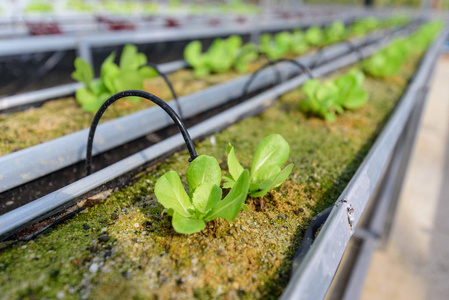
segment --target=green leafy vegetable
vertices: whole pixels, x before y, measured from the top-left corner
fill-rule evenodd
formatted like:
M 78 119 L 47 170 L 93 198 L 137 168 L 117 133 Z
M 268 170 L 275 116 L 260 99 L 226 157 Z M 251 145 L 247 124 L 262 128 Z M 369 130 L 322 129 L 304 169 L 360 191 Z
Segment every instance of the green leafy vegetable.
M 406 40 L 396 40 L 387 47 L 374 55 L 364 60 L 363 65 L 363 70 L 368 74 L 374 77 L 384 77 L 396 75 L 400 70 L 402 66 L 408 55 L 409 48 Z
M 324 35 L 322 29 L 316 26 L 315 26 L 308 28 L 305 34 L 306 40 L 310 45 L 319 46 L 323 43 L 324 39 Z
M 364 79 L 364 74 L 360 71 L 356 69 L 353 69 L 344 75 L 337 78 L 333 81 L 329 80 L 323 83 L 316 79 L 310 80 L 304 84 L 302 89 L 306 97 L 298 103 L 301 110 L 306 113 L 311 113 L 323 117 L 328 121 L 333 122 L 336 118 L 335 112 L 339 113 L 343 113 L 343 109 L 357 109 L 363 106 L 368 100 L 368 94 L 362 87 Z
M 350 31 L 352 35 L 357 35 L 355 36 L 363 35 L 379 27 L 380 23 L 377 19 L 373 17 L 368 17 L 370 18 L 366 18 L 355 21 L 350 28 Z
M 99 79 L 94 79 L 93 69 L 87 62 L 80 58 L 76 58 L 74 64 L 76 69 L 72 74 L 72 78 L 83 83 L 84 87 L 78 89 L 75 96 L 77 100 L 81 105 L 83 110 L 90 112 L 96 112 L 105 100 L 113 94 L 124 90 L 133 89 L 143 90 L 143 83 L 146 78 L 153 78 L 158 76 L 156 70 L 146 65 L 147 59 L 143 53 L 138 53 L 137 47 L 130 45 L 125 45 L 120 60 L 120 66 L 114 63 L 115 53 L 113 53 L 106 58 L 101 67 L 101 75 Z M 141 100 L 135 97 L 129 97 L 128 100 L 136 102 Z
M 335 82 L 339 90 L 338 97 L 336 101 L 339 107 L 336 111 L 342 112 L 341 107 L 354 110 L 359 108 L 363 106 L 368 100 L 368 95 L 367 91 L 362 88 L 363 83 L 365 78 L 364 74 L 360 70 L 352 69 L 346 74 L 336 79 Z
M 263 196 L 270 190 L 278 186 L 284 182 L 290 174 L 294 164 L 290 164 L 281 171 L 281 166 L 287 161 L 289 154 L 289 145 L 281 135 L 277 134 L 273 134 L 266 137 L 259 142 L 254 155 L 251 171 L 249 190 L 250 197 L 259 197 Z M 222 186 L 225 188 L 234 188 L 237 183 L 238 179 L 244 171 L 243 167 L 239 163 L 233 146 L 230 143 L 227 148 L 228 156 L 227 162 L 230 175 L 225 175 L 224 178 L 227 182 Z
M 217 160 L 213 157 L 202 155 L 193 160 L 187 169 L 186 175 L 189 188 L 189 196 L 185 191 L 179 176 L 175 171 L 168 172 L 158 179 L 155 188 L 155 193 L 158 200 L 164 207 L 169 215 L 172 216 L 172 225 L 176 232 L 186 234 L 198 232 L 204 229 L 207 222 L 217 218 L 222 218 L 232 222 L 236 218 L 241 209 L 248 209 L 244 203 L 247 196 L 249 185 L 249 171 L 243 170 L 237 179 L 234 186 L 222 201 L 222 191 L 220 187 L 221 177 L 221 171 Z
M 291 47 L 291 51 L 295 54 L 300 54 L 306 52 L 309 47 L 308 43 L 307 42 L 305 34 L 300 30 L 294 30 L 292 34 Z
M 224 73 L 229 71 L 235 63 L 240 52 L 242 41 L 240 37 L 233 35 L 226 39 L 215 39 L 214 41 L 206 53 L 202 53 L 202 46 L 200 41 L 193 41 L 188 44 L 184 50 L 184 58 L 194 70 L 194 75 L 199 78 L 203 78 L 212 72 Z M 246 58 L 241 58 L 240 65 L 244 64 Z
M 324 117 L 328 121 L 332 122 L 336 119 L 335 110 L 339 109 L 337 102 L 339 95 L 339 90 L 337 85 L 332 81 L 328 81 L 322 84 L 316 79 L 312 79 L 305 83 L 302 89 L 306 96 L 305 100 L 299 101 L 299 106 L 302 111 L 308 113 L 312 113 L 319 116 Z
M 252 43 L 246 43 L 242 48 L 235 61 L 234 66 L 237 72 L 242 73 L 244 73 L 248 71 L 248 64 L 254 61 L 258 58 L 258 53 L 256 45 Z
M 344 23 L 340 21 L 336 21 L 324 29 L 325 40 L 329 43 L 333 43 L 342 40 L 345 36 L 346 32 Z
M 286 55 L 290 48 L 291 44 L 291 34 L 288 32 L 282 32 L 275 35 L 274 38 L 268 33 L 262 34 L 260 38 L 260 49 L 261 53 L 265 54 L 270 59 L 274 61 L 278 60 L 282 58 Z

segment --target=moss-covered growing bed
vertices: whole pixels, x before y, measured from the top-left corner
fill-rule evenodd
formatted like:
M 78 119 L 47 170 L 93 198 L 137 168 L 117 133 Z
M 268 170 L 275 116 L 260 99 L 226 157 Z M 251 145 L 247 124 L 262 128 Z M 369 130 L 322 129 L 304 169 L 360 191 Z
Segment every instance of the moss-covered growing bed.
M 225 167 L 226 145 L 230 142 L 235 146 L 237 155 L 244 166 L 250 166 L 255 147 L 262 138 L 271 133 L 280 133 L 290 144 L 290 162 L 295 164 L 292 174 L 286 182 L 262 198 L 248 198 L 249 211 L 240 213 L 236 221 L 231 223 L 221 219 L 210 222 L 203 232 L 190 235 L 177 234 L 171 227 L 170 217 L 161 215 L 163 208 L 154 197 L 154 185 L 159 176 L 170 170 L 178 171 L 184 183 L 188 157 L 188 152 L 177 153 L 155 167 L 149 167 L 129 184 L 69 220 L 42 234 L 32 241 L 19 243 L 0 252 L 0 299 L 34 299 L 62 297 L 66 299 L 119 299 L 224 298 L 277 298 L 288 283 L 291 260 L 309 222 L 314 215 L 333 204 L 357 169 L 395 106 L 416 66 L 418 60 L 416 56 L 403 66 L 400 76 L 383 79 L 367 78 L 364 84 L 371 100 L 359 110 L 346 112 L 333 123 L 327 123 L 321 119 L 304 115 L 298 108 L 298 101 L 303 95 L 299 89 L 284 95 L 270 108 L 258 116 L 244 120 L 215 135 L 213 144 L 209 138 L 195 144 L 199 153 L 215 156 Z

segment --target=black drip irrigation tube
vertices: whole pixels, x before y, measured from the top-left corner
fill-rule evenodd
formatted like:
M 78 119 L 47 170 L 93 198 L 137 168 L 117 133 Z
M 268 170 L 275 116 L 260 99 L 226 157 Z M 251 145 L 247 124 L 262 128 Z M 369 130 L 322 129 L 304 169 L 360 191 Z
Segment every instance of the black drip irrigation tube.
M 354 45 L 351 41 L 347 40 L 344 40 L 340 42 L 348 47 L 350 52 L 354 52 L 358 54 L 357 55 L 360 62 L 364 59 L 364 55 L 361 49 L 361 48 L 366 46 L 372 42 L 370 41 L 365 41 L 364 43 L 360 43 L 358 46 Z M 314 62 L 310 68 L 313 69 L 317 67 L 320 63 L 323 63 L 324 53 L 325 48 L 326 50 L 326 46 L 321 46 L 318 50 L 316 56 L 316 58 Z M 325 63 L 328 60 L 324 60 Z
M 247 97 L 249 88 L 252 82 L 254 81 L 258 74 L 269 67 L 273 66 L 277 67 L 275 65 L 281 62 L 288 62 L 296 66 L 301 69 L 302 72 L 306 73 L 309 77 L 311 79 L 315 78 L 314 77 L 311 71 L 308 67 L 301 63 L 295 60 L 291 59 L 281 59 L 274 61 L 270 60 L 264 65 L 256 71 L 251 74 L 251 75 L 245 84 L 242 94 L 241 98 Z M 276 68 L 277 81 L 277 85 L 278 84 L 282 83 L 282 78 L 280 73 L 278 69 Z
M 89 133 L 86 152 L 86 175 L 90 175 L 92 172 L 92 154 L 93 142 L 96 128 L 102 116 L 109 106 L 121 99 L 127 97 L 138 97 L 146 99 L 161 107 L 171 118 L 177 126 L 181 133 L 185 142 L 190 155 L 189 162 L 193 161 L 197 156 L 197 154 L 192 140 L 183 121 L 168 104 L 153 94 L 147 92 L 136 90 L 127 90 L 118 93 L 112 96 L 106 101 L 102 105 L 97 112 L 92 122 Z
M 175 101 L 179 115 L 181 119 L 184 119 L 181 107 L 179 101 L 178 97 L 173 87 L 173 86 L 165 73 L 161 71 L 157 64 L 156 64 L 149 62 L 148 61 L 147 65 L 155 69 L 164 80 L 169 88 Z
M 300 244 L 294 256 L 291 266 L 290 273 L 291 277 L 298 268 L 311 247 L 314 241 L 317 234 L 326 221 L 329 216 L 331 211 L 334 206 L 333 205 L 324 210 L 320 213 L 313 217 L 311 222 L 308 227 Z

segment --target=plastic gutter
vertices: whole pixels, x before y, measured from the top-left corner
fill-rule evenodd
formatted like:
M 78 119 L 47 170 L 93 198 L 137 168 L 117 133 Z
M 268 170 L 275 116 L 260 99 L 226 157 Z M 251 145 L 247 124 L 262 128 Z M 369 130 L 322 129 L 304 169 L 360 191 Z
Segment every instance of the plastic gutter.
M 150 147 L 75 182 L 47 195 L 0 216 L 0 241 L 31 224 L 42 220 L 51 215 L 60 211 L 74 203 L 77 198 L 98 187 L 134 169 L 167 153 L 183 147 L 184 143 L 181 134 L 176 134 Z M 310 78 L 307 74 L 302 74 L 291 79 L 219 114 L 190 128 L 189 133 L 193 139 L 198 139 L 219 131 L 242 119 L 256 114 L 270 106 L 279 96 L 294 89 L 303 84 Z M 313 77 L 320 77 L 357 61 L 362 57 L 357 53 L 352 52 L 312 70 Z M 364 47 L 363 52 L 364 58 L 376 52 L 382 45 L 378 44 Z M 381 44 L 386 44 L 387 40 L 383 39 Z M 189 109 L 184 111 L 187 115 Z M 158 123 L 155 119 L 151 121 Z
M 0 99 L 0 113 L 4 110 L 12 109 L 17 107 L 30 105 L 43 102 L 48 100 L 62 97 L 74 94 L 78 88 L 82 87 L 84 84 L 77 82 L 39 90 L 15 95 L 4 97 Z M 168 74 L 180 69 L 187 67 L 187 63 L 183 60 L 174 61 L 158 65 L 161 72 Z
M 416 103 L 416 95 L 420 95 L 420 91 L 426 84 L 431 73 L 437 56 L 449 31 L 445 28 L 444 32 L 436 39 L 426 53 L 412 81 L 407 88 L 398 106 L 379 136 L 360 167 L 336 202 L 327 220 L 315 241 L 300 265 L 295 271 L 281 298 L 282 300 L 293 299 L 324 299 L 328 289 L 336 272 L 349 240 L 354 233 L 358 222 L 368 201 L 373 193 L 393 152 Z
M 85 158 L 88 128 L 80 131 L 0 157 L 0 193 L 78 162 Z M 97 129 L 93 150 L 93 156 L 135 139 L 168 126 L 172 124 L 172 120 L 157 107 L 151 107 L 141 111 L 100 124 Z M 190 95 L 178 98 L 185 118 L 188 118 L 240 97 L 245 85 L 252 74 L 248 74 Z M 276 81 L 276 77 L 271 67 L 259 73 L 256 81 L 250 87 L 249 92 L 258 90 Z M 333 59 L 348 52 L 350 49 L 346 43 L 340 43 L 323 49 L 322 55 L 318 54 L 322 61 L 326 59 Z M 307 66 L 315 63 L 316 53 L 311 53 L 298 58 L 297 61 Z M 373 39 L 383 40 L 375 34 L 371 34 L 363 38 L 359 38 L 352 41 L 353 46 L 361 45 L 366 41 L 374 42 Z M 281 74 L 288 74 L 297 71 L 296 67 L 286 63 L 276 65 Z M 176 106 L 173 100 L 168 102 L 171 107 L 176 110 Z M 396 34 L 398 29 L 389 31 Z M 407 26 L 403 31 L 414 26 Z

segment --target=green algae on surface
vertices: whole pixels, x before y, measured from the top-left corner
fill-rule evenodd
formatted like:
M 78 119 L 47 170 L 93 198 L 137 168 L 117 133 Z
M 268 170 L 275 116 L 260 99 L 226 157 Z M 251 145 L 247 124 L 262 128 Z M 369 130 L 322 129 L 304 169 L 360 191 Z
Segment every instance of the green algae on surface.
M 244 166 L 249 167 L 257 143 L 268 134 L 279 133 L 289 142 L 291 151 L 289 162 L 296 165 L 290 178 L 275 190 L 269 192 L 265 197 L 247 200 L 249 212 L 241 212 L 236 221 L 231 223 L 221 220 L 210 222 L 203 232 L 190 235 L 181 235 L 174 232 L 169 217 L 161 215 L 163 208 L 154 197 L 153 190 L 157 178 L 169 170 L 178 171 L 184 183 L 188 157 L 187 151 L 173 155 L 164 162 L 142 173 L 132 184 L 119 190 L 93 207 L 27 243 L 21 243 L 0 252 L 0 298 L 7 299 L 26 298 L 30 299 L 51 298 L 64 295 L 66 299 L 119 299 L 224 298 L 277 298 L 288 283 L 290 263 L 304 231 L 313 216 L 335 202 L 362 161 L 400 96 L 415 66 L 408 63 L 400 76 L 383 80 L 367 78 L 364 84 L 370 95 L 370 102 L 358 111 L 348 111 L 337 117 L 336 123 L 327 123 L 320 119 L 303 115 L 298 108 L 298 101 L 302 96 L 299 89 L 286 94 L 270 108 L 258 116 L 244 120 L 215 135 L 215 143 L 208 139 L 196 143 L 198 154 L 214 155 L 223 164 L 226 159 L 226 146 L 230 141 L 235 147 L 238 158 Z

